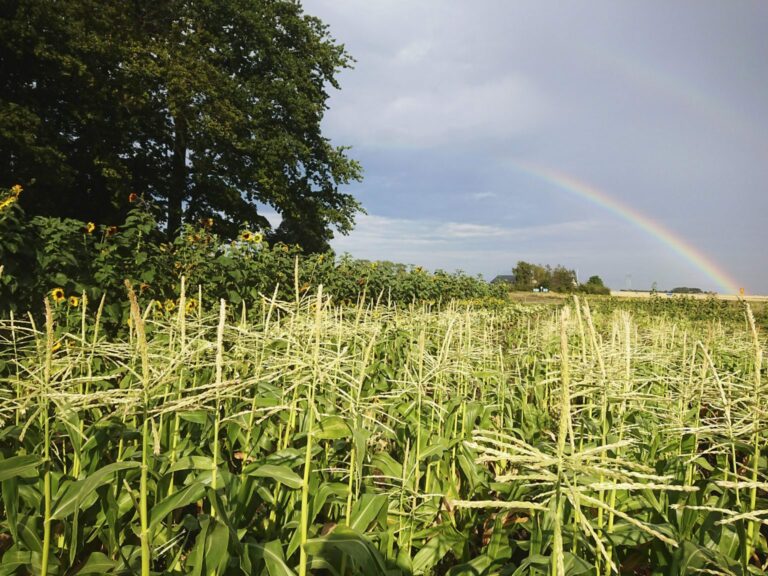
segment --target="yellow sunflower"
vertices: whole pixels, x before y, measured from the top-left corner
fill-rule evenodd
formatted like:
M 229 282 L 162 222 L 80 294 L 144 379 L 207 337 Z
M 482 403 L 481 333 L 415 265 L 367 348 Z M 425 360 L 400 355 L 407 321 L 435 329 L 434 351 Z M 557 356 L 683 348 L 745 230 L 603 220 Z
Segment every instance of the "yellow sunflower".
M 80 303 L 80 299 L 77 295 L 72 295 L 68 298 L 68 302 L 69 306 L 74 308 L 78 307 Z
M 87 234 L 91 234 L 95 231 L 96 227 L 95 223 L 91 222 L 88 222 L 85 227 L 85 231 Z
M 197 307 L 197 300 L 195 299 L 191 299 L 186 302 L 185 309 L 186 313 L 191 313 L 195 311 Z
M 61 341 L 57 341 L 53 346 L 51 350 L 54 352 L 58 351 L 62 346 L 62 345 Z
M 246 242 L 251 242 L 254 236 L 252 232 L 245 230 L 247 231 L 243 231 L 240 235 L 241 240 L 245 241 Z
M 50 294 L 55 303 L 61 303 L 66 299 L 64 290 L 60 286 L 51 290 Z
M 252 235 L 251 242 L 258 244 L 261 244 L 263 240 L 263 235 L 260 233 L 256 233 Z
M 22 186 L 18 184 L 12 186 L 10 190 L 11 194 L 15 197 L 18 198 L 18 197 L 23 190 Z
M 174 310 L 176 306 L 175 302 L 171 299 L 167 299 L 164 304 L 164 308 L 166 312 L 170 312 Z
M 16 198 L 13 196 L 8 196 L 10 197 L 4 199 L 4 200 L 0 201 L 0 211 L 4 210 L 16 202 Z

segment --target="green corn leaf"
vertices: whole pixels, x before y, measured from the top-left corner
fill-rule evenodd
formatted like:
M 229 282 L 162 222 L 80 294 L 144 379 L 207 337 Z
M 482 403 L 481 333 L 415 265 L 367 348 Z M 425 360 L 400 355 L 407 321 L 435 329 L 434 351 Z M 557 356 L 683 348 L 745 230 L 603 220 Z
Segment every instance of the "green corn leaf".
M 329 534 L 322 537 L 307 540 L 306 549 L 309 555 L 323 557 L 334 551 L 338 551 L 350 558 L 356 569 L 352 569 L 352 573 L 370 576 L 386 576 L 387 572 L 383 558 L 376 548 L 363 536 L 359 532 L 347 527 L 338 526 Z
M 213 469 L 213 459 L 207 456 L 187 456 L 180 459 L 165 472 L 169 474 L 183 470 L 202 470 L 209 471 Z
M 175 492 L 161 501 L 153 507 L 150 513 L 150 519 L 149 526 L 151 529 L 168 516 L 168 514 L 174 510 L 194 503 L 201 499 L 205 493 L 206 488 L 205 485 L 199 482 L 195 482 Z
M 295 576 L 295 572 L 286 564 L 282 546 L 279 540 L 274 540 L 264 544 L 248 544 L 249 548 L 253 549 L 256 554 L 257 558 L 262 558 L 266 565 L 269 576 Z
M 43 462 L 41 458 L 35 455 L 22 455 L 0 460 L 0 482 L 16 477 L 29 478 L 34 478 L 38 476 L 37 469 Z
M 18 533 L 17 529 L 18 515 L 18 483 L 16 477 L 2 482 L 0 486 L 2 493 L 2 498 L 5 514 L 6 515 L 11 536 L 14 542 L 18 542 Z
M 116 566 L 116 562 L 112 560 L 104 554 L 99 552 L 92 552 L 85 564 L 77 573 L 78 575 L 97 574 L 106 574 L 111 572 Z
M 286 466 L 282 466 L 267 464 L 262 464 L 254 467 L 248 466 L 244 471 L 247 475 L 257 477 L 270 478 L 292 489 L 297 489 L 301 488 L 303 481 L 301 477 Z
M 378 452 L 372 457 L 370 466 L 373 471 L 378 470 L 383 475 L 388 477 L 395 478 L 399 480 L 402 476 L 402 464 L 398 462 L 387 453 L 385 452 Z
M 383 494 L 364 494 L 352 509 L 351 516 L 350 528 L 359 532 L 364 533 L 373 520 L 377 517 L 382 507 L 386 505 L 387 501 L 387 496 Z
M 344 419 L 338 416 L 332 415 L 324 418 L 319 422 L 319 427 L 314 433 L 315 438 L 323 440 L 331 440 L 345 438 L 349 438 L 352 436 L 352 432 L 347 423 Z
M 60 497 L 55 505 L 52 517 L 56 519 L 62 519 L 78 510 L 95 489 L 111 480 L 113 474 L 121 470 L 141 467 L 138 462 L 115 462 L 100 469 L 82 480 L 69 484 L 64 492 Z

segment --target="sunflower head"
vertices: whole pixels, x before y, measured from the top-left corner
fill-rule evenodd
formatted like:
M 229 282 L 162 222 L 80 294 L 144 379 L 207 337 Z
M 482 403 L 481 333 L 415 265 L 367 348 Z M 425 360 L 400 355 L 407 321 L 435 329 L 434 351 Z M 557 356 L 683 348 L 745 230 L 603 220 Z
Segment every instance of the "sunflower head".
M 111 236 L 117 233 L 118 231 L 118 227 L 113 225 L 108 227 L 107 226 L 106 233 L 105 231 L 106 236 Z
M 247 230 L 244 230 L 240 235 L 240 239 L 246 242 L 251 242 L 253 238 L 253 233 Z
M 170 299 L 167 299 L 164 304 L 164 308 L 166 312 L 170 312 L 174 310 L 176 305 L 174 301 Z
M 74 308 L 78 307 L 80 303 L 80 299 L 77 295 L 72 295 L 68 298 L 68 302 L 69 306 Z
M 11 194 L 16 198 L 18 198 L 18 197 L 23 190 L 22 186 L 18 184 L 12 186 L 10 190 Z
M 197 307 L 197 300 L 195 299 L 191 299 L 186 302 L 185 309 L 186 313 L 191 313 L 195 311 Z
M 51 297 L 57 304 L 62 302 L 66 299 L 64 289 L 60 287 L 55 287 L 50 293 Z
M 4 210 L 15 203 L 17 201 L 15 197 L 11 195 L 1 201 L 0 202 L 0 211 Z
M 133 192 L 131 192 L 128 196 L 128 202 L 131 203 L 135 203 L 138 199 L 139 198 L 137 193 Z
M 95 231 L 96 227 L 95 223 L 91 222 L 88 222 L 85 227 L 84 229 L 87 234 L 91 234 Z

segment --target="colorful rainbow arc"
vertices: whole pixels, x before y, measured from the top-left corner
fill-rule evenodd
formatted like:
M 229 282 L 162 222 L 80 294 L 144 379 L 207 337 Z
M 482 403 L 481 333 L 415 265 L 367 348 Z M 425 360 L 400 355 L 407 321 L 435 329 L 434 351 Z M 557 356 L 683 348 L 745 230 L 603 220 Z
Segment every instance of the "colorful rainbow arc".
M 686 241 L 639 211 L 618 201 L 599 189 L 553 169 L 525 162 L 512 162 L 514 169 L 584 198 L 597 205 L 607 209 L 655 237 L 713 280 L 723 292 L 733 294 L 739 293 L 738 283 L 713 261 Z

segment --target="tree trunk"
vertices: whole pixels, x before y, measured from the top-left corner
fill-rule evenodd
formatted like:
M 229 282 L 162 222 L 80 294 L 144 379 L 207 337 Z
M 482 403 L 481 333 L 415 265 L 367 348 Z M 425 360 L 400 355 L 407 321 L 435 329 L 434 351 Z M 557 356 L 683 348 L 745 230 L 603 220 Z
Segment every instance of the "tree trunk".
M 177 237 L 180 232 L 182 223 L 183 201 L 187 195 L 187 165 L 186 161 L 187 149 L 187 129 L 185 121 L 180 117 L 174 118 L 175 128 L 174 142 L 171 172 L 171 179 L 168 200 L 168 210 L 167 214 L 168 222 L 167 232 L 170 239 Z

